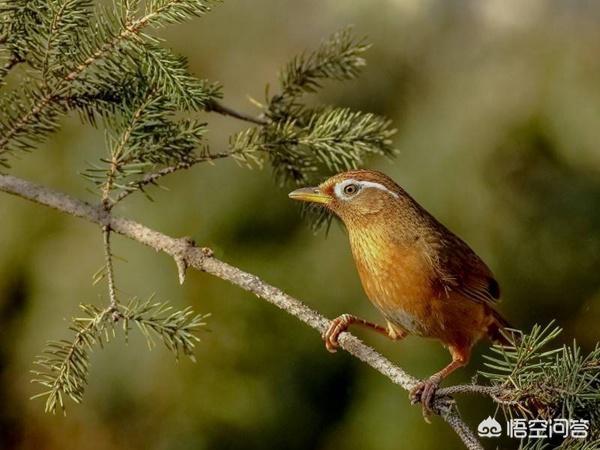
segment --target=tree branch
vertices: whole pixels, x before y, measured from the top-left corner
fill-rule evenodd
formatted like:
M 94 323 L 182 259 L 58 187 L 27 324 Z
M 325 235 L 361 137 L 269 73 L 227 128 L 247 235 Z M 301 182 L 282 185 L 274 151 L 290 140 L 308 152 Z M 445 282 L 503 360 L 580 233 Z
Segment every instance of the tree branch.
M 235 110 L 216 101 L 212 101 L 207 105 L 206 110 L 209 112 L 215 112 L 223 115 L 232 117 L 248 122 L 263 126 L 271 123 L 267 120 L 259 117 L 255 117 Z
M 110 238 L 111 230 L 109 225 L 104 225 L 102 228 L 103 234 L 103 238 L 105 259 L 107 282 L 107 284 L 110 302 L 110 308 L 114 311 L 116 311 L 118 306 L 114 276 L 113 259 L 111 247 Z
M 197 247 L 188 239 L 178 239 L 170 237 L 126 218 L 112 216 L 100 206 L 94 206 L 65 194 L 10 175 L 0 175 L 0 190 L 52 208 L 72 216 L 78 217 L 101 226 L 108 226 L 113 231 L 171 256 L 177 261 L 183 261 L 186 267 L 192 267 L 227 281 L 245 290 L 254 294 L 290 314 L 322 334 L 328 328 L 330 321 L 301 302 L 252 274 L 245 272 L 214 257 L 209 249 Z M 407 373 L 348 332 L 340 334 L 339 341 L 341 348 L 373 368 L 404 389 L 409 390 L 415 386 L 418 380 Z M 434 407 L 459 436 L 469 450 L 484 450 L 475 435 L 461 419 L 453 400 L 448 397 L 437 397 L 434 403 Z
M 163 168 L 155 172 L 146 174 L 141 180 L 132 182 L 128 184 L 126 190 L 122 191 L 115 199 L 114 204 L 118 203 L 131 194 L 139 190 L 143 192 L 145 187 L 149 185 L 156 185 L 158 180 L 163 177 L 179 171 L 188 169 L 199 163 L 204 162 L 211 161 L 232 156 L 236 152 L 222 152 L 198 156 L 190 160 L 186 160 L 179 162 L 175 165 Z
M 441 388 L 436 391 L 436 394 L 440 396 L 452 396 L 458 394 L 478 394 L 495 398 L 507 392 L 507 390 L 501 387 L 497 386 L 487 386 L 471 384 L 466 384 L 464 385 L 457 385 L 444 388 Z

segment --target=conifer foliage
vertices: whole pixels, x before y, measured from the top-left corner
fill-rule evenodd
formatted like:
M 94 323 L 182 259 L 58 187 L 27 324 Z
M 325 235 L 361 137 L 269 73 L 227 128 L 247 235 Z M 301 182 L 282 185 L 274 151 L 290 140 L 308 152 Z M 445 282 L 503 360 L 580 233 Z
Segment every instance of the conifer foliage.
M 303 183 L 321 174 L 355 167 L 371 154 L 393 155 L 390 138 L 394 132 L 388 120 L 375 115 L 334 106 L 307 107 L 303 103 L 304 96 L 322 89 L 324 82 L 356 79 L 364 63 L 363 54 L 369 46 L 346 29 L 333 35 L 313 51 L 293 58 L 281 71 L 279 93 L 268 96 L 256 117 L 236 112 L 221 104 L 222 86 L 189 73 L 186 59 L 172 52 L 153 32 L 157 29 L 207 15 L 217 2 L 212 0 L 115 0 L 106 3 L 89 0 L 0 0 L 0 166 L 9 171 L 11 159 L 23 152 L 31 152 L 59 128 L 63 115 L 76 114 L 83 123 L 105 130 L 106 156 L 81 169 L 84 177 L 97 192 L 101 206 L 107 214 L 129 195 L 139 191 L 148 196 L 148 187 L 158 184 L 162 177 L 205 161 L 230 157 L 249 167 L 270 164 L 277 181 Z M 109 225 L 102 228 L 106 261 L 93 279 L 107 283 L 107 306 L 81 305 L 85 316 L 74 318 L 70 328 L 72 335 L 69 340 L 52 341 L 35 363 L 34 379 L 43 388 L 37 397 L 46 399 L 46 411 L 64 410 L 67 398 L 80 403 L 86 386 L 91 350 L 108 342 L 121 328 L 126 334 L 134 324 L 152 343 L 154 336 L 176 354 L 190 356 L 205 317 L 188 310 L 171 310 L 167 303 L 123 298 L 115 280 Z M 208 130 L 207 122 L 189 118 L 191 113 L 200 111 L 228 115 L 253 125 L 231 137 L 227 151 L 212 152 L 203 139 Z
M 551 323 L 544 327 L 536 325 L 526 334 L 516 330 L 506 334 L 509 344 L 493 346 L 489 355 L 485 355 L 487 370 L 478 372 L 490 381 L 491 385 L 498 388 L 498 394 L 493 395 L 494 400 L 501 406 L 502 411 L 507 419 L 518 418 L 551 421 L 556 419 L 579 420 L 588 421 L 588 440 L 567 438 L 557 447 L 551 447 L 549 443 L 534 439 L 525 440 L 521 446 L 522 450 L 539 450 L 551 448 L 577 450 L 595 449 L 600 447 L 600 346 L 596 346 L 590 353 L 586 354 L 575 341 L 568 345 L 549 348 L 561 333 L 561 328 Z

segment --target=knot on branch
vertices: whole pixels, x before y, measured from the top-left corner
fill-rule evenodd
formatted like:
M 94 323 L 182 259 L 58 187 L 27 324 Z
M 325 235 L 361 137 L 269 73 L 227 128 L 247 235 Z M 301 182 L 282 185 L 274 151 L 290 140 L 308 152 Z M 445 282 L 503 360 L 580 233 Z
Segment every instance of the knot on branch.
M 107 210 L 101 205 L 97 207 L 97 210 L 98 222 L 101 226 L 103 232 L 111 231 L 111 226 L 112 216 L 110 210 Z
M 200 250 L 204 257 L 208 257 L 207 258 L 215 256 L 213 250 L 207 247 L 201 247 Z
M 190 237 L 186 236 L 181 238 L 177 241 L 181 244 L 180 249 L 178 249 L 173 256 L 177 267 L 179 281 L 181 285 L 184 283 L 187 269 L 188 268 L 187 255 L 190 248 L 195 248 L 195 241 Z
M 423 404 L 423 419 L 429 424 L 431 424 L 431 416 L 436 415 L 445 419 L 447 416 L 452 414 L 457 413 L 457 407 L 455 399 L 449 394 L 438 391 L 434 393 L 430 406 L 425 406 L 423 399 L 415 401 L 413 397 L 412 388 L 409 392 L 409 398 L 412 405 L 420 403 Z
M 122 319 L 124 318 L 123 314 L 119 311 L 118 306 L 113 306 L 111 305 L 108 310 L 108 311 L 114 324 L 118 322 Z
M 456 408 L 456 402 L 453 397 L 446 395 L 441 395 L 436 393 L 434 400 L 432 404 L 432 412 L 443 417 L 453 412 Z
M 185 237 L 178 239 L 179 247 L 174 253 L 173 256 L 177 267 L 180 285 L 184 283 L 187 269 L 190 265 L 191 258 L 195 260 L 197 265 L 201 266 L 204 259 L 212 257 L 214 253 L 213 253 L 212 249 L 205 247 L 197 247 L 195 242 L 191 237 Z M 198 264 L 198 259 L 200 260 L 200 264 Z

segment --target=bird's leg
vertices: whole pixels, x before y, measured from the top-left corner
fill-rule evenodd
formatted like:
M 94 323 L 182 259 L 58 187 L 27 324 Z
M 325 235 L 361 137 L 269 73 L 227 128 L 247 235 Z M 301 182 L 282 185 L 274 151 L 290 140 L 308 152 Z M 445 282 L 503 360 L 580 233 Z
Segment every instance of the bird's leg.
M 395 340 L 403 338 L 406 335 L 403 333 L 395 332 L 385 327 L 373 323 L 349 314 L 344 314 L 332 320 L 328 329 L 324 334 L 324 338 L 327 350 L 330 352 L 335 353 L 339 347 L 338 338 L 341 333 L 347 330 L 349 326 L 354 324 L 363 326 L 373 330 L 385 336 Z
M 433 411 L 432 406 L 436 391 L 443 380 L 458 368 L 465 366 L 468 362 L 470 355 L 470 346 L 466 347 L 459 347 L 450 345 L 449 348 L 452 358 L 452 362 L 438 372 L 427 379 L 420 382 L 410 391 L 409 396 L 412 404 L 421 402 L 423 409 L 424 416 L 428 422 L 427 418 Z

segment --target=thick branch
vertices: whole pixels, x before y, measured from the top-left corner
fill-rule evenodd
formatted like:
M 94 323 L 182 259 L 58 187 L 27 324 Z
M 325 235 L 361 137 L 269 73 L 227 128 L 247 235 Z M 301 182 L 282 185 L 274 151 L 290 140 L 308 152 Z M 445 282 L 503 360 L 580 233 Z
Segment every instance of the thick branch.
M 292 315 L 322 334 L 328 328 L 330 321 L 301 302 L 259 278 L 215 258 L 209 250 L 197 247 L 187 239 L 175 239 L 129 219 L 112 216 L 102 209 L 64 194 L 19 178 L 7 175 L 0 175 L 0 190 L 38 203 L 102 226 L 109 226 L 111 230 L 171 256 L 177 261 L 183 260 L 186 266 L 214 275 L 256 295 Z M 394 383 L 409 391 L 416 385 L 417 379 L 409 375 L 373 349 L 349 333 L 345 332 L 340 335 L 339 342 L 342 348 L 390 379 Z M 452 400 L 447 398 L 436 398 L 434 406 L 440 411 L 440 415 L 455 431 L 469 450 L 484 450 L 475 435 L 461 419 Z

